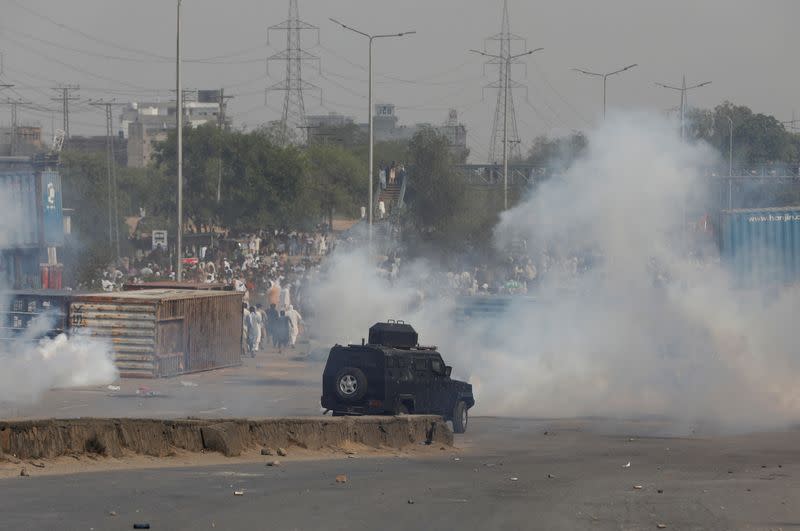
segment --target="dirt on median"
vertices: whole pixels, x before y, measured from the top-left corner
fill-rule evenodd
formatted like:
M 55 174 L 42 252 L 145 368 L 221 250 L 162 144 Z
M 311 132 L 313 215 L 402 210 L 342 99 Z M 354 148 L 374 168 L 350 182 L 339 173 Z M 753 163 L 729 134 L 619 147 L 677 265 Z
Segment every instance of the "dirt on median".
M 453 443 L 453 433 L 439 416 L 403 416 L 399 417 L 366 417 L 243 419 L 210 420 L 98 419 L 0 421 L 0 460 L 54 459 L 66 456 L 101 456 L 115 458 L 136 455 L 162 458 L 185 453 L 216 452 L 227 457 L 236 457 L 258 448 L 294 448 L 309 451 L 322 451 L 346 448 L 350 445 L 374 449 L 402 449 L 419 443 L 450 447 Z

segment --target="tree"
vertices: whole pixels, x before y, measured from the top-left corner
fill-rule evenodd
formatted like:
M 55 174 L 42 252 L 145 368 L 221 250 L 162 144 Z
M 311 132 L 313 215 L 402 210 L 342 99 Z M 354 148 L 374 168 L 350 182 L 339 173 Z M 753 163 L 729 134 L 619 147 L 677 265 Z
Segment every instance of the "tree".
M 309 179 L 309 187 L 310 199 L 319 213 L 327 217 L 332 226 L 334 212 L 338 211 L 352 217 L 357 217 L 358 206 L 365 204 L 365 191 L 367 187 L 367 168 L 363 161 L 359 160 L 352 152 L 338 146 L 314 145 L 307 149 L 306 154 L 310 162 Z
M 746 106 L 738 106 L 726 101 L 711 111 L 700 109 L 691 109 L 688 113 L 687 120 L 689 124 L 689 138 L 695 141 L 705 140 L 722 154 L 728 155 L 730 135 L 730 117 L 733 122 L 733 140 L 734 162 L 743 164 L 786 163 L 797 161 L 800 155 L 798 137 L 787 131 L 775 117 L 762 114 L 756 114 Z
M 569 136 L 552 139 L 545 136 L 540 136 L 536 138 L 528 152 L 525 162 L 532 165 L 562 170 L 566 169 L 572 165 L 574 161 L 584 154 L 588 146 L 588 141 L 585 135 L 581 132 L 575 132 Z

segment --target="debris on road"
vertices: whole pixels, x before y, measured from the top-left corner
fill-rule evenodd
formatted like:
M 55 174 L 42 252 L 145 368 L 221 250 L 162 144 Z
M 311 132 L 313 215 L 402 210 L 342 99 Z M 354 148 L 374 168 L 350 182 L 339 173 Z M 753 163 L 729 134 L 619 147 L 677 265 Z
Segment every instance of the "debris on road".
M 663 494 L 664 490 L 663 492 L 663 489 L 658 489 L 657 492 L 659 494 Z
M 659 529 L 663 529 L 667 528 L 667 525 L 665 524 L 657 524 L 657 528 Z
M 266 466 L 271 467 L 277 467 L 281 466 L 281 462 L 277 460 L 273 460 L 266 463 Z
M 134 529 L 150 529 L 150 524 L 148 523 L 134 523 L 133 528 Z
M 121 387 L 117 385 L 108 385 L 107 388 L 108 390 L 113 391 L 120 391 L 121 389 Z
M 242 496 L 244 495 L 244 491 L 234 491 L 234 496 Z
M 28 462 L 33 466 L 39 468 L 45 468 L 45 464 L 40 462 Z
M 548 473 L 547 476 L 548 479 L 555 479 L 556 477 L 555 475 Z
M 626 464 L 621 467 L 623 468 L 630 468 L 631 466 L 631 462 L 627 462 Z
M 413 499 L 408 499 L 407 503 L 410 505 L 413 505 L 415 503 Z
M 634 485 L 633 489 L 636 490 L 642 490 L 643 486 L 641 485 Z
M 511 477 L 510 480 L 513 481 L 518 481 L 519 478 L 517 477 Z
M 270 448 L 262 448 L 261 451 L 261 455 L 264 456 L 272 456 L 273 454 L 273 450 Z
M 29 475 L 26 468 L 22 468 L 20 472 L 20 476 L 23 477 L 28 477 Z
M 454 456 L 453 461 L 459 461 L 462 460 L 458 457 L 455 457 Z
M 112 510 L 108 512 L 109 517 L 110 516 L 115 516 L 113 517 L 117 516 L 117 512 Z
M 181 381 L 181 385 L 184 387 L 199 387 L 199 385 L 197 383 L 189 381 Z
M 347 475 L 341 474 L 339 475 L 337 475 L 335 479 L 336 483 L 338 483 L 343 484 L 348 482 L 348 478 Z
M 282 457 L 286 457 L 288 455 L 287 451 L 283 448 L 279 447 L 277 450 L 277 455 Z

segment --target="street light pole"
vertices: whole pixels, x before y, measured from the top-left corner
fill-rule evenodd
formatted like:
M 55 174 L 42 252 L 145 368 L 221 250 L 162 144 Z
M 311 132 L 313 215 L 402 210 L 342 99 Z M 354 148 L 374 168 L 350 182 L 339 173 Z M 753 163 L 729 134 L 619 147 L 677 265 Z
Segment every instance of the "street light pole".
M 705 86 L 710 85 L 711 81 L 704 82 L 687 87 L 686 85 L 685 76 L 683 78 L 681 87 L 672 86 L 661 83 L 655 83 L 657 86 L 680 92 L 681 96 L 680 113 L 681 111 L 681 139 L 685 140 L 685 121 L 686 99 L 686 93 L 691 90 Z
M 603 78 L 603 118 L 606 119 L 607 89 L 607 81 L 608 77 L 619 74 L 638 66 L 638 64 L 632 64 L 615 71 L 607 73 L 599 73 L 577 68 L 573 68 L 574 71 L 590 76 Z
M 513 60 L 542 50 L 545 48 L 538 48 L 533 50 L 527 51 L 519 54 L 506 56 L 490 54 L 482 51 L 472 49 L 468 50 L 473 53 L 500 60 L 504 62 L 505 70 L 504 83 L 503 92 L 504 90 L 503 98 L 504 102 L 503 107 L 504 120 L 503 131 L 503 167 L 504 189 L 504 210 L 508 210 L 508 108 L 508 104 L 510 77 L 510 69 Z
M 182 248 L 183 214 L 183 153 L 182 149 L 183 133 L 183 101 L 181 73 L 181 6 L 182 0 L 177 0 L 177 43 L 176 76 L 176 83 L 177 105 L 176 109 L 177 131 L 177 184 L 178 188 L 177 201 L 177 229 L 176 246 L 177 250 L 176 254 L 177 258 L 176 279 L 178 282 L 182 281 Z
M 368 105 L 369 151 L 369 188 L 368 197 L 369 203 L 368 212 L 368 237 L 370 253 L 372 248 L 373 232 L 373 191 L 374 169 L 374 131 L 373 108 L 373 89 L 374 85 L 373 74 L 373 43 L 375 39 L 384 38 L 393 38 L 416 34 L 416 31 L 409 31 L 393 34 L 385 34 L 373 35 L 363 32 L 345 24 L 335 19 L 331 18 L 329 20 L 345 29 L 367 38 L 369 42 L 369 63 L 368 74 L 369 78 Z

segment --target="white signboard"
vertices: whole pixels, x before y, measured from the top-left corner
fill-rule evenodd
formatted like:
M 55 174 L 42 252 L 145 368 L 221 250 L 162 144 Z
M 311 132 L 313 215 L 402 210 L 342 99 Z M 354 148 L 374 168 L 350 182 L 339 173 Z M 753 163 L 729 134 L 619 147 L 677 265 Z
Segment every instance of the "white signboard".
M 167 230 L 152 230 L 152 249 L 155 250 L 160 247 L 164 250 L 168 249 L 167 248 Z

